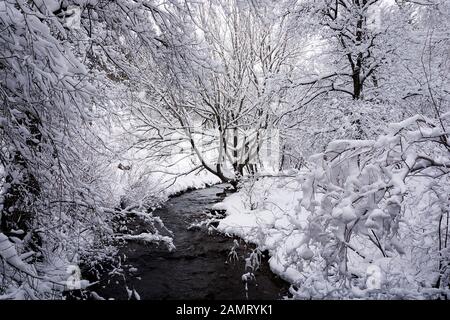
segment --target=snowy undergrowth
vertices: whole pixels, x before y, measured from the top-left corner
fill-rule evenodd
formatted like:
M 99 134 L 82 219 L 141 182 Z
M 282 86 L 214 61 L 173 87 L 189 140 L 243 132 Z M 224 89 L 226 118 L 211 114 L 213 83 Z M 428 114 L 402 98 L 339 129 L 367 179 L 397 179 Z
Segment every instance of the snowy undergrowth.
M 268 250 L 271 257 L 269 261 L 272 271 L 292 283 L 291 292 L 294 298 L 305 299 L 313 298 L 328 299 L 352 298 L 427 299 L 449 297 L 449 282 L 448 215 L 449 211 L 448 146 L 443 128 L 431 120 L 421 116 L 415 116 L 400 123 L 392 124 L 384 135 L 375 140 L 348 140 L 331 142 L 324 153 L 312 157 L 307 170 L 286 177 L 253 179 L 245 182 L 239 192 L 230 196 L 213 208 L 227 211 L 227 215 L 218 225 L 218 231 L 239 236 L 245 240 L 257 244 L 261 250 Z
M 251 209 L 251 203 L 243 190 L 228 197 L 222 202 L 215 205 L 212 209 L 227 210 L 227 216 L 219 223 L 217 230 L 226 234 L 238 236 L 246 241 L 256 244 L 261 251 L 267 250 L 270 256 L 269 264 L 272 271 L 293 285 L 291 291 L 296 298 L 361 298 L 366 297 L 371 293 L 355 285 L 348 291 L 334 286 L 326 280 L 323 273 L 324 261 L 321 255 L 320 248 L 312 244 L 308 245 L 303 231 L 308 227 L 308 211 L 299 205 L 303 194 L 301 190 L 301 179 L 285 178 L 265 178 L 256 182 L 255 192 L 262 192 L 258 198 L 258 206 Z M 404 254 L 385 257 L 369 249 L 376 258 L 372 262 L 353 253 L 349 254 L 349 268 L 354 275 L 366 281 L 370 275 L 370 265 L 374 264 L 382 270 L 381 281 L 389 285 L 389 292 L 386 296 L 380 291 L 373 291 L 371 297 L 416 298 L 438 294 L 440 290 L 432 288 L 432 284 L 436 277 L 436 272 L 429 273 L 437 261 L 428 259 L 422 252 L 426 249 L 419 247 L 426 244 L 431 240 L 423 239 L 422 244 L 415 240 L 409 245 Z M 409 209 L 408 226 L 403 226 L 408 232 L 403 239 L 411 238 L 411 232 L 420 232 L 421 228 L 413 218 L 414 213 Z M 368 243 L 359 237 L 358 247 L 365 247 Z M 419 206 L 427 207 L 426 201 Z M 419 187 L 415 183 L 414 188 Z

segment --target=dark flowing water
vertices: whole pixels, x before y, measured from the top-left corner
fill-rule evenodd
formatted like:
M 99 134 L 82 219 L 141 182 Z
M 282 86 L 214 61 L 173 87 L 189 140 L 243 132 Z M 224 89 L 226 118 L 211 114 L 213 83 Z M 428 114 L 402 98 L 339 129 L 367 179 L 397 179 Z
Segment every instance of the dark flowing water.
M 190 191 L 172 198 L 161 208 L 154 211 L 154 216 L 160 216 L 168 229 L 172 230 L 174 237 L 175 250 L 170 252 L 163 246 L 157 246 L 134 242 L 130 242 L 121 249 L 121 253 L 127 257 L 123 264 L 124 275 L 102 275 L 102 281 L 93 289 L 104 298 L 128 299 L 125 283 L 130 290 L 135 289 L 138 293 L 141 299 L 277 299 L 287 295 L 288 284 L 271 272 L 267 262 L 267 257 L 263 257 L 259 270 L 255 272 L 256 282 L 248 284 L 246 291 L 242 276 L 245 272 L 245 259 L 251 250 L 241 239 L 238 251 L 239 261 L 228 261 L 228 255 L 235 239 L 215 232 L 211 235 L 205 228 L 187 229 L 192 222 L 204 220 L 205 214 L 212 205 L 222 200 L 223 196 L 224 184 L 205 189 Z

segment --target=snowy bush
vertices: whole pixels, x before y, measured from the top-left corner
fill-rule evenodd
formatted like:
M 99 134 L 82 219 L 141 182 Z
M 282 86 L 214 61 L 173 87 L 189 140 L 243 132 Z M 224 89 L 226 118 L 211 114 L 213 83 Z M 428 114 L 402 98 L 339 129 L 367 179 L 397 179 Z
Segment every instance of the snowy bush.
M 126 41 L 138 41 L 131 26 L 126 26 L 129 16 L 134 15 L 133 23 L 149 23 L 143 18 L 148 12 L 133 1 L 123 1 L 119 7 L 116 2 L 83 0 L 69 1 L 42 0 L 38 1 L 8 0 L 0 2 L 0 101 L 0 299 L 27 298 L 60 298 L 69 274 L 65 272 L 68 265 L 91 265 L 114 254 L 117 249 L 112 244 L 117 237 L 115 221 L 136 213 L 118 209 L 117 198 L 113 191 L 113 173 L 108 165 L 114 157 L 98 134 L 115 110 L 108 97 L 114 82 L 125 77 L 123 69 L 134 60 L 128 54 Z M 146 43 L 145 36 L 153 35 L 152 28 L 147 28 L 148 32 L 138 40 Z M 156 221 L 153 217 L 141 212 L 151 224 Z M 125 13 L 118 7 L 131 9 Z M 117 85 L 117 92 L 124 87 Z M 155 240 L 159 238 L 146 237 Z
M 448 133 L 442 123 L 420 116 L 415 116 L 398 123 L 390 125 L 388 133 L 375 140 L 338 140 L 329 144 L 325 152 L 310 159 L 316 164 L 304 178 L 302 206 L 309 212 L 308 222 L 304 229 L 304 243 L 313 248 L 315 264 L 310 270 L 311 274 L 298 284 L 299 289 L 296 295 L 300 297 L 333 297 L 333 292 L 338 291 L 340 296 L 356 296 L 382 293 L 385 297 L 406 298 L 422 296 L 431 298 L 449 291 L 449 266 L 448 230 L 450 171 Z M 379 290 L 370 290 L 366 284 L 366 269 L 372 265 L 379 267 L 384 279 Z M 325 284 L 317 287 L 316 282 Z
M 227 215 L 218 226 L 219 231 L 239 236 L 258 245 L 261 250 L 268 250 L 271 257 L 269 261 L 272 270 L 293 284 L 291 294 L 296 298 L 302 299 L 383 298 L 408 299 L 444 297 L 449 294 L 449 211 L 450 161 L 447 133 L 449 113 L 437 121 L 418 115 L 388 126 L 387 132 L 374 140 L 337 140 L 330 143 L 324 153 L 314 155 L 301 172 L 285 172 L 283 176 L 252 180 L 236 194 L 231 195 L 214 208 L 227 210 Z

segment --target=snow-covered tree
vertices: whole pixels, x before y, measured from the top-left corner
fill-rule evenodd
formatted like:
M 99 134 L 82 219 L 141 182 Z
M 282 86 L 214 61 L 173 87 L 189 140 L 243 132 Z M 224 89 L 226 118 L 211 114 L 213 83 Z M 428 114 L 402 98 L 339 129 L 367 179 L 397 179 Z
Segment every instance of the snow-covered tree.
M 326 145 L 334 139 L 371 139 L 384 129 L 386 123 L 400 120 L 418 113 L 437 118 L 448 100 L 447 76 L 448 56 L 445 52 L 448 47 L 448 21 L 444 18 L 448 13 L 448 3 L 444 1 L 436 1 L 429 5 L 405 1 L 306 1 L 302 10 L 297 12 L 301 25 L 315 25 L 307 32 L 315 36 L 308 42 L 312 52 L 304 57 L 309 66 L 296 80 L 298 93 L 312 97 L 288 112 L 289 117 L 284 117 L 283 122 L 287 131 L 286 149 L 290 151 L 292 159 L 304 160 L 306 155 L 323 151 Z
M 151 24 L 147 14 L 152 10 L 151 4 L 132 1 L 35 1 L 8 0 L 0 2 L 0 101 L 0 169 L 0 297 L 11 298 L 18 297 L 27 298 L 58 297 L 65 288 L 66 265 L 71 263 L 88 265 L 106 257 L 116 249 L 110 246 L 117 236 L 114 222 L 123 215 L 136 214 L 137 209 L 115 210 L 117 199 L 111 191 L 110 171 L 108 165 L 113 157 L 98 134 L 108 117 L 116 108 L 104 94 L 110 93 L 111 81 L 118 82 L 127 78 L 127 72 L 136 61 L 131 58 L 130 43 L 145 45 L 155 36 L 151 28 L 143 29 L 142 22 L 148 28 Z M 152 221 L 152 216 L 143 212 L 140 216 Z
M 279 114 L 287 104 L 285 97 L 289 80 L 296 69 L 296 61 L 299 55 L 299 44 L 294 40 L 291 16 L 285 7 L 274 4 L 261 7 L 239 1 L 200 1 L 173 7 L 168 6 L 156 19 L 160 23 L 161 54 L 145 64 L 146 74 L 141 78 L 143 94 L 139 98 L 133 113 L 139 122 L 138 128 L 145 134 L 139 141 L 142 145 L 158 145 L 164 150 L 177 144 L 184 143 L 180 149 L 186 151 L 188 157 L 193 155 L 199 165 L 194 169 L 205 169 L 217 176 L 223 181 L 236 185 L 246 167 L 251 173 L 256 170 L 261 141 L 265 139 L 264 132 L 273 128 Z M 167 22 L 167 15 L 177 17 Z

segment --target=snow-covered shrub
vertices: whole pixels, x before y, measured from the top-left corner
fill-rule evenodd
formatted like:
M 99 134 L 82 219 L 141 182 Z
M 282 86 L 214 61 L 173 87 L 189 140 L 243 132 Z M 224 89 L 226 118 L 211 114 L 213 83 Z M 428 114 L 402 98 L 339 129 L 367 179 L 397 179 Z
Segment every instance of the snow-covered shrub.
M 142 28 L 149 32 L 137 39 L 128 23 L 148 22 L 147 11 L 133 1 L 121 1 L 119 10 L 116 2 L 106 1 L 6 0 L 0 2 L 0 158 L 0 288 L 0 299 L 61 297 L 62 290 L 66 289 L 65 281 L 68 277 L 67 265 L 89 264 L 111 256 L 116 250 L 111 244 L 117 237 L 115 221 L 126 215 L 136 215 L 136 213 L 120 210 L 111 186 L 114 182 L 109 165 L 113 155 L 98 135 L 97 125 L 108 120 L 108 116 L 115 111 L 107 98 L 113 83 L 124 79 L 125 60 L 129 66 L 134 61 L 128 53 L 135 50 L 126 41 L 145 41 L 144 36 L 152 33 L 152 28 Z M 157 222 L 150 214 L 139 212 L 149 222 Z M 137 19 L 128 19 L 133 14 Z M 131 10 L 120 11 L 126 7 Z
M 240 193 L 241 197 L 246 209 L 253 210 L 257 209 L 264 201 L 268 191 L 267 189 L 261 186 L 261 184 L 257 184 L 258 178 L 257 176 L 251 176 L 241 182 L 238 186 L 240 189 Z
M 213 207 L 226 210 L 227 216 L 219 222 L 218 231 L 236 235 L 269 252 L 271 270 L 293 284 L 291 292 L 295 298 L 324 298 L 331 299 L 354 298 L 436 298 L 449 293 L 449 231 L 450 179 L 449 147 L 447 133 L 449 113 L 437 121 L 421 116 L 415 116 L 388 126 L 386 133 L 373 140 L 337 140 L 330 143 L 324 153 L 313 156 L 302 171 L 283 172 L 283 176 L 257 179 Z M 253 192 L 253 201 L 249 202 L 249 191 Z
M 388 132 L 375 140 L 339 140 L 331 142 L 324 153 L 313 156 L 310 162 L 315 164 L 305 177 L 302 185 L 303 193 L 302 206 L 309 212 L 308 223 L 303 229 L 304 235 L 303 243 L 312 248 L 314 264 L 306 263 L 309 267 L 303 280 L 296 284 L 299 289 L 295 294 L 299 297 L 349 297 L 382 294 L 386 297 L 404 298 L 437 296 L 449 290 L 449 271 L 450 253 L 447 240 L 449 233 L 448 218 L 450 206 L 450 147 L 445 123 L 448 113 L 439 122 L 418 115 L 389 126 Z M 367 270 L 371 265 L 380 270 L 380 287 L 374 289 L 367 285 Z

